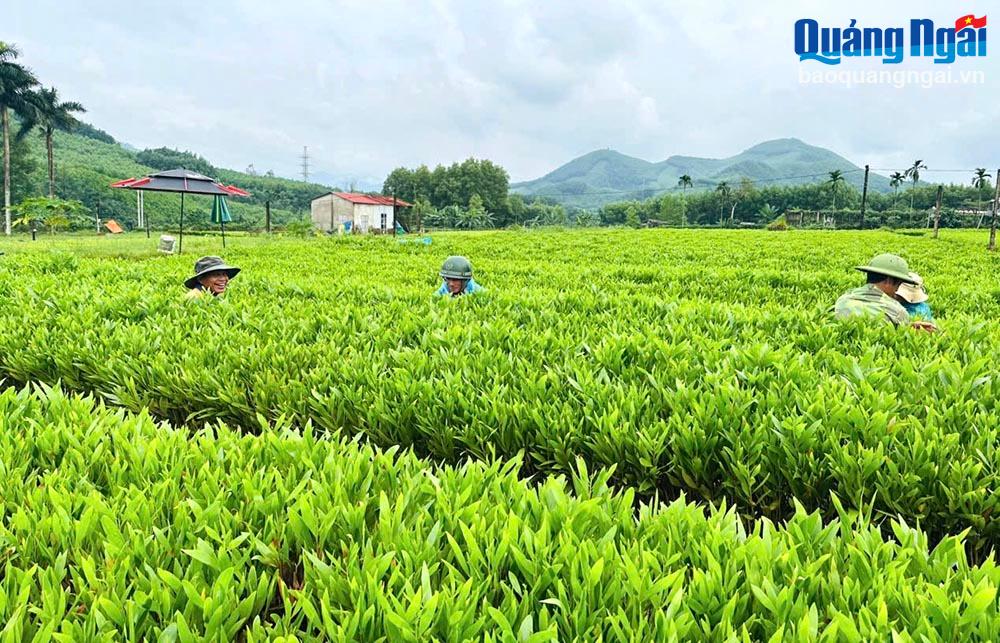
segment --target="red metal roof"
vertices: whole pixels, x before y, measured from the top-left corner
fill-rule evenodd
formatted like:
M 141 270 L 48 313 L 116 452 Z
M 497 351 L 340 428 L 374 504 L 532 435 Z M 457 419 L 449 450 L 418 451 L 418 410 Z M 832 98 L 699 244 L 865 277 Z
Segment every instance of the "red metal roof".
M 341 192 L 333 192 L 332 194 L 355 204 L 378 205 L 385 205 L 392 206 L 394 203 L 393 197 L 377 195 L 369 195 L 357 193 Z M 411 207 L 412 204 L 397 198 L 394 204 L 401 207 Z

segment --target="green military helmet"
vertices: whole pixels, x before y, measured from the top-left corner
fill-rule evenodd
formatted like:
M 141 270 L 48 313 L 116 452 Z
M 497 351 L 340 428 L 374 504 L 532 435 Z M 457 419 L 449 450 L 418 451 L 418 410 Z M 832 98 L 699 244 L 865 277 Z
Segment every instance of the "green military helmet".
M 450 256 L 445 260 L 439 273 L 442 278 L 447 279 L 457 279 L 468 280 L 472 279 L 473 273 L 472 266 L 468 259 L 462 256 Z
M 859 266 L 855 266 L 857 270 L 867 273 L 873 273 L 887 276 L 895 278 L 903 282 L 914 284 L 916 283 L 910 273 L 907 262 L 902 257 L 892 254 L 886 253 L 875 256 L 869 261 L 867 265 Z

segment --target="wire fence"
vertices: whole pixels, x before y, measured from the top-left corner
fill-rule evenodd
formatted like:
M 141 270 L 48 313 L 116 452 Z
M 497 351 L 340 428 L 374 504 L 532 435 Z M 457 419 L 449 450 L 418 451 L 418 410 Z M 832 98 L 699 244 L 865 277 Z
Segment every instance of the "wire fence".
M 913 229 L 920 228 L 930 228 L 934 227 L 935 211 L 902 211 L 898 210 L 880 211 L 866 211 L 863 218 L 860 210 L 839 210 L 835 211 L 813 210 L 790 210 L 784 214 L 786 222 L 792 227 L 842 229 L 868 229 L 884 227 Z M 960 210 L 949 208 L 942 208 L 938 217 L 938 225 L 942 228 L 974 228 L 989 227 L 992 220 L 992 211 Z

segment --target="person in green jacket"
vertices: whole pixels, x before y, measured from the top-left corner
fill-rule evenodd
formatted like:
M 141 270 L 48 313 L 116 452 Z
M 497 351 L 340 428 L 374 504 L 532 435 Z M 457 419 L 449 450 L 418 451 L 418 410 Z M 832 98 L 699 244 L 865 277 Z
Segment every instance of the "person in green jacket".
M 910 325 L 927 330 L 934 330 L 933 324 L 923 321 L 911 321 L 908 312 L 896 299 L 897 289 L 904 283 L 911 284 L 915 282 L 904 259 L 894 254 L 879 254 L 866 264 L 855 268 L 866 274 L 866 284 L 844 294 L 836 301 L 833 311 L 836 317 L 842 319 L 860 316 L 878 319 L 896 326 Z

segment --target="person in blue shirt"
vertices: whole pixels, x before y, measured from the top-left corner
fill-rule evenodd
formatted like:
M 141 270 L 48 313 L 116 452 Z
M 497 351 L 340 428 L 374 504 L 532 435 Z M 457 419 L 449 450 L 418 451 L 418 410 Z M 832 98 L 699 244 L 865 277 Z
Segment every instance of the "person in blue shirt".
M 906 310 L 911 319 L 933 323 L 934 321 L 931 309 L 927 302 L 929 298 L 922 279 L 917 273 L 909 272 L 909 276 L 915 283 L 904 283 L 897 289 L 896 298 Z
M 467 258 L 460 256 L 451 256 L 446 259 L 438 275 L 443 279 L 443 283 L 435 294 L 441 296 L 449 295 L 453 297 L 480 292 L 485 290 L 474 281 L 472 265 Z

